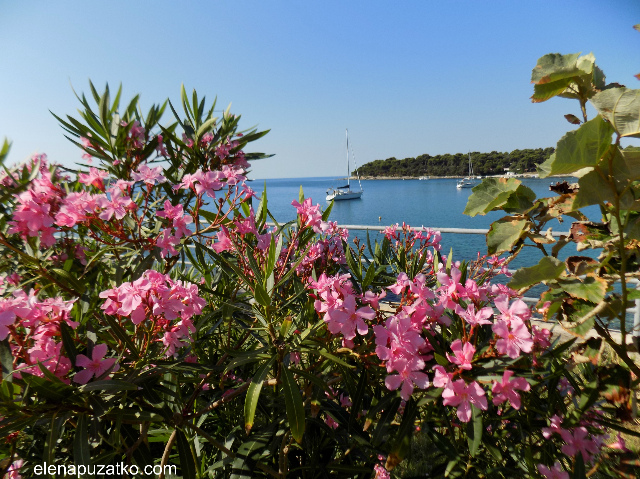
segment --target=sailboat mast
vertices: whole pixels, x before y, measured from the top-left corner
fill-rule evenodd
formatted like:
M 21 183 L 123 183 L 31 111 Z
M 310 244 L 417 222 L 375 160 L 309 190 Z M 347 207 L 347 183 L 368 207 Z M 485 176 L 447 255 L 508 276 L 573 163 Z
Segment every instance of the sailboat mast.
M 346 133 L 347 151 L 346 153 L 347 157 L 347 176 L 349 191 L 350 189 L 350 174 L 349 155 L 349 148 L 348 133 L 348 129 L 346 129 Z

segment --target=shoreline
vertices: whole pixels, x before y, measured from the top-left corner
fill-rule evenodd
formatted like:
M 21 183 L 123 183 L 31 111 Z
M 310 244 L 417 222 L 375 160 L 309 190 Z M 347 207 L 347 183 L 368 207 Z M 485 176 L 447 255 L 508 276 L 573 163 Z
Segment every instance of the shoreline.
M 414 176 L 373 176 L 353 177 L 355 176 L 340 178 L 338 179 L 340 180 L 346 179 L 353 180 L 415 180 L 426 181 L 438 179 L 462 179 L 468 176 L 430 176 L 428 180 L 420 180 L 420 177 Z M 524 174 L 510 175 L 490 175 L 482 176 L 477 179 L 492 178 L 539 178 L 538 173 L 522 173 Z

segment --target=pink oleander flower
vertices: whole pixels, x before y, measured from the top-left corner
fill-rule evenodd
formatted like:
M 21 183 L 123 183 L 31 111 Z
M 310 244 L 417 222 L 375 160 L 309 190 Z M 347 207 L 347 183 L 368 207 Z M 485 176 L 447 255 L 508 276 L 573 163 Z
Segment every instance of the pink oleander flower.
M 95 187 L 102 191 L 105 191 L 104 179 L 108 177 L 109 175 L 108 171 L 100 170 L 94 167 L 91 167 L 88 174 L 82 173 L 78 173 L 78 182 Z
M 234 247 L 232 242 L 229 237 L 229 232 L 226 227 L 222 227 L 222 229 L 216 234 L 217 242 L 213 243 L 212 247 L 216 252 L 220 253 L 223 251 L 233 251 Z
M 161 235 L 157 238 L 156 242 L 156 246 L 161 249 L 160 255 L 163 259 L 167 256 L 175 256 L 180 253 L 174 248 L 180 243 L 180 237 L 176 235 L 171 235 L 171 229 L 167 228 L 162 231 Z
M 570 477 L 568 473 L 563 470 L 561 465 L 559 462 L 555 462 L 554 466 L 551 469 L 543 464 L 538 464 L 537 466 L 540 473 L 547 479 L 569 479 Z
M 466 298 L 468 294 L 466 288 L 460 283 L 461 273 L 457 267 L 452 266 L 450 276 L 443 270 L 435 274 L 441 286 L 438 290 L 440 294 L 440 303 L 450 309 L 454 310 L 460 298 Z
M 621 435 L 622 434 L 618 433 L 615 442 L 605 445 L 609 448 L 613 449 L 620 450 L 623 452 L 632 452 L 626 447 L 626 443 L 624 439 Z
M 320 207 L 318 204 L 312 205 L 312 198 L 306 198 L 302 204 L 294 200 L 291 204 L 296 208 L 298 216 L 300 217 L 301 227 L 309 226 L 317 233 L 322 233 L 322 215 L 320 211 Z
M 376 464 L 374 467 L 374 471 L 376 474 L 374 479 L 390 479 L 390 476 L 391 477 L 389 472 L 384 466 L 380 464 Z
M 445 354 L 450 362 L 457 365 L 462 369 L 468 370 L 472 369 L 471 362 L 475 353 L 476 349 L 471 343 L 467 342 L 463 344 L 461 340 L 457 339 L 450 346 L 455 356 L 452 356 L 448 353 Z
M 136 208 L 136 204 L 127 196 L 123 196 L 123 191 L 119 188 L 112 188 L 108 191 L 110 194 L 110 199 L 103 195 L 97 199 L 98 206 L 103 209 L 99 216 L 102 220 L 109 221 L 113 216 L 120 221 L 127 213 L 128 210 L 132 210 Z
M 527 306 L 521 299 L 516 299 L 509 307 L 509 297 L 506 295 L 499 295 L 494 301 L 495 306 L 501 312 L 499 318 L 509 324 L 514 319 L 519 319 L 524 321 L 530 318 L 531 314 L 530 310 Z
M 579 453 L 581 454 L 585 463 L 590 463 L 592 458 L 599 451 L 598 442 L 589 433 L 585 427 L 581 426 L 575 428 L 573 432 L 565 429 L 560 429 L 560 435 L 566 444 L 561 449 L 564 454 L 573 457 Z
M 469 422 L 471 417 L 471 404 L 482 410 L 487 410 L 488 405 L 483 388 L 475 381 L 467 385 L 463 379 L 459 379 L 446 385 L 442 393 L 443 401 L 443 405 L 457 406 L 457 416 L 461 422 Z
M 394 368 L 398 371 L 398 375 L 390 375 L 385 378 L 385 385 L 390 390 L 395 390 L 402 386 L 400 395 L 403 400 L 408 401 L 413 391 L 416 386 L 421 389 L 426 389 L 429 385 L 428 375 L 420 371 L 424 366 L 423 360 L 413 359 L 409 361 L 403 357 L 394 361 Z
M 525 323 L 519 317 L 512 320 L 510 325 L 504 321 L 497 321 L 493 326 L 494 333 L 501 338 L 496 341 L 496 348 L 500 354 L 507 354 L 510 358 L 515 359 L 520 356 L 521 351 L 527 353 L 531 352 L 534 343 L 530 333 Z
M 434 377 L 433 382 L 434 387 L 442 388 L 446 388 L 448 384 L 450 384 L 452 380 L 453 375 L 445 370 L 443 366 L 439 365 L 435 365 L 433 369 L 435 373 Z
M 0 311 L 0 340 L 4 340 L 8 336 L 9 332 L 8 326 L 10 326 L 14 324 L 16 318 L 16 314 L 10 310 Z
M 492 389 L 494 406 L 507 401 L 511 404 L 514 409 L 519 410 L 521 405 L 520 395 L 515 390 L 530 391 L 530 384 L 523 378 L 518 378 L 510 379 L 514 373 L 510 370 L 505 370 L 503 377 L 501 382 L 494 381 Z
M 211 198 L 215 198 L 215 191 L 219 191 L 223 188 L 224 184 L 222 181 L 224 177 L 221 171 L 211 171 L 203 172 L 199 170 L 192 176 L 197 180 L 197 184 L 195 184 L 195 190 L 198 195 L 205 194 Z
M 21 479 L 22 477 L 20 471 L 24 463 L 23 459 L 14 459 L 13 463 L 9 467 L 6 471 L 4 479 Z
M 74 382 L 81 384 L 87 384 L 92 377 L 98 378 L 113 368 L 117 358 L 113 358 L 103 359 L 107 352 L 107 344 L 99 344 L 94 346 L 91 359 L 80 353 L 76 358 L 76 366 L 85 368 L 84 370 L 77 373 L 74 377 Z
M 398 222 L 396 224 L 386 227 L 382 232 L 389 241 L 393 239 L 397 239 L 397 234 L 396 230 L 399 226 Z
M 138 181 L 142 181 L 150 187 L 157 183 L 158 184 L 166 182 L 166 179 L 161 173 L 163 169 L 162 166 L 151 168 L 146 164 L 141 164 L 136 172 L 133 172 L 131 176 L 133 180 Z
M 462 309 L 463 308 L 456 304 L 455 312 L 464 319 L 468 323 L 472 325 L 479 325 L 492 324 L 492 322 L 488 320 L 493 314 L 493 309 L 489 307 L 485 307 L 480 309 L 481 310 L 476 311 L 475 305 L 472 303 L 468 305 L 466 310 Z
M 368 326 L 364 320 L 366 319 L 370 320 L 375 318 L 375 311 L 368 306 L 357 308 L 355 296 L 349 295 L 343 301 L 340 308 L 331 309 L 326 312 L 324 319 L 330 332 L 333 334 L 341 333 L 346 340 L 351 340 L 356 337 L 356 332 L 361 335 L 365 335 L 368 331 Z
M 195 183 L 198 179 L 196 174 L 185 174 L 182 179 L 180 183 L 173 186 L 172 188 L 175 192 L 179 189 L 190 189 L 195 190 Z
M 411 285 L 411 282 L 408 277 L 406 273 L 402 272 L 398 274 L 395 284 L 386 288 L 390 290 L 390 291 L 399 296 L 405 289 Z
M 550 427 L 542 428 L 542 432 L 544 439 L 548 439 L 555 433 L 561 434 L 560 433 L 562 429 L 561 427 L 563 420 L 561 417 L 556 414 L 550 418 Z

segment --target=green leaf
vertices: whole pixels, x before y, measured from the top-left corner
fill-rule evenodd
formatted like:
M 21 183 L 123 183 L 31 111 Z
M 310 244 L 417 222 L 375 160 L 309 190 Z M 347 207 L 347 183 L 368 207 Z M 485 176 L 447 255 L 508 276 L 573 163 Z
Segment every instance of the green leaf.
M 182 477 L 185 479 L 195 479 L 197 476 L 197 470 L 189 443 L 183 431 L 176 429 L 176 440 L 180 462 Z
M 580 53 L 562 55 L 558 53 L 552 53 L 539 58 L 536 65 L 532 71 L 531 82 L 535 84 L 544 84 L 554 82 L 560 80 L 592 73 L 593 63 L 592 61 L 590 67 L 588 62 L 578 62 Z
M 493 223 L 492 224 L 486 238 L 487 245 L 489 254 L 499 254 L 511 250 L 513 247 L 528 230 L 528 220 L 515 217 L 507 216 Z
M 80 282 L 72 275 L 68 272 L 63 269 L 59 268 L 50 268 L 49 271 L 53 273 L 57 276 L 57 280 L 68 287 L 74 290 L 81 295 L 85 292 L 85 286 Z
M 470 454 L 474 458 L 482 441 L 483 423 L 481 411 L 475 406 L 472 405 L 472 421 L 467 424 L 467 438 Z
M 463 214 L 473 217 L 479 214 L 484 215 L 489 212 L 506 204 L 510 196 L 521 186 L 521 181 L 514 178 L 487 178 L 472 189 L 472 194 L 469 198 Z
M 253 283 L 248 286 L 253 289 L 256 301 L 261 305 L 265 307 L 270 306 L 271 302 L 271 298 L 267 292 L 264 286 L 258 282 Z
M 88 436 L 88 431 L 89 427 L 87 415 L 86 413 L 80 413 L 77 419 L 77 424 L 75 430 L 73 446 L 74 463 L 78 466 L 90 466 L 91 460 L 90 446 Z
M 245 430 L 248 435 L 253 426 L 256 408 L 264 380 L 272 365 L 275 358 L 272 358 L 261 366 L 253 377 L 246 394 L 244 408 Z
M 3 339 L 5 340 L 0 341 L 0 365 L 2 368 L 2 377 L 3 381 L 12 382 L 13 363 L 14 357 L 10 347 L 8 338 Z
M 534 93 L 531 98 L 534 103 L 543 102 L 562 93 L 570 86 L 573 81 L 571 77 L 552 82 L 540 84 L 534 84 Z
M 287 414 L 292 436 L 298 443 L 302 443 L 305 427 L 305 414 L 303 401 L 298 385 L 289 369 L 283 366 L 281 371 L 282 389 L 284 396 Z
M 607 89 L 596 94 L 591 101 L 600 114 L 609 121 L 617 133 L 622 137 L 640 137 L 640 89 L 632 90 L 625 87 Z
M 541 179 L 550 175 L 569 175 L 583 168 L 595 166 L 609 148 L 614 130 L 610 123 L 606 121 L 601 117 L 597 117 L 581 125 L 578 129 L 569 132 L 561 138 L 557 145 L 556 152 L 538 168 Z
M 138 385 L 128 381 L 122 380 L 111 379 L 109 380 L 104 380 L 94 381 L 87 384 L 81 387 L 83 391 L 100 391 L 117 392 L 130 390 L 131 391 L 136 391 L 140 388 Z
M 607 290 L 607 283 L 605 279 L 589 276 L 582 280 L 578 278 L 568 279 L 562 279 L 558 280 L 558 285 L 568 294 L 573 297 L 594 303 L 598 303 L 603 300 Z
M 541 259 L 537 265 L 530 267 L 521 268 L 515 272 L 508 286 L 513 289 L 518 289 L 526 287 L 546 281 L 557 279 L 565 270 L 565 264 L 556 258 L 546 256 Z

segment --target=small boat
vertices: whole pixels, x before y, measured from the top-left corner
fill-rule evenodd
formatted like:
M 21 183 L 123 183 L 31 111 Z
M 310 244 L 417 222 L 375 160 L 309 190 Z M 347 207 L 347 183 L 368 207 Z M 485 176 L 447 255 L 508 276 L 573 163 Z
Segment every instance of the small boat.
M 362 188 L 360 184 L 360 191 L 351 190 L 350 185 L 350 172 L 349 151 L 349 147 L 348 130 L 346 130 L 347 148 L 347 183 L 346 185 L 328 189 L 326 199 L 328 201 L 336 200 L 334 201 L 345 200 L 358 199 L 362 197 L 363 192 Z M 358 176 L 358 182 L 360 183 L 360 181 Z
M 422 180 L 429 180 L 430 178 L 430 176 L 421 176 L 417 179 Z
M 459 189 L 466 188 L 470 188 L 475 187 L 477 183 L 473 173 L 472 163 L 470 153 L 469 154 L 469 172 L 468 176 L 458 181 L 456 187 Z

